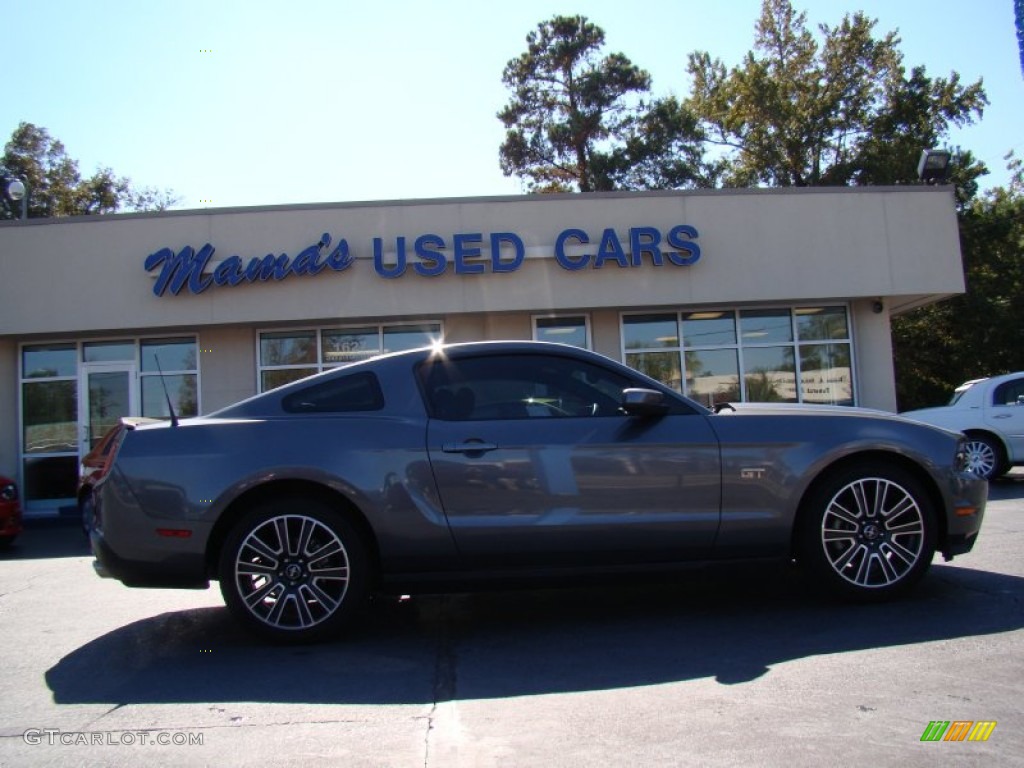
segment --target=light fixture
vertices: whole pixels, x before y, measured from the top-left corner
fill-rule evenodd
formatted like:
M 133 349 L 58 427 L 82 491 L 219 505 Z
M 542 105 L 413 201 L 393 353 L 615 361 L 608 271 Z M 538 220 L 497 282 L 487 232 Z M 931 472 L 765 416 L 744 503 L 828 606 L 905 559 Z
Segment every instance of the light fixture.
M 922 151 L 917 170 L 918 176 L 922 181 L 928 184 L 935 184 L 943 182 L 948 179 L 951 169 L 952 154 L 948 150 L 926 149 Z
M 4 168 L 0 166 L 0 203 L 12 218 L 20 218 L 15 210 L 15 204 L 20 204 L 20 216 L 23 220 L 27 218 L 28 190 L 24 181 L 14 176 Z

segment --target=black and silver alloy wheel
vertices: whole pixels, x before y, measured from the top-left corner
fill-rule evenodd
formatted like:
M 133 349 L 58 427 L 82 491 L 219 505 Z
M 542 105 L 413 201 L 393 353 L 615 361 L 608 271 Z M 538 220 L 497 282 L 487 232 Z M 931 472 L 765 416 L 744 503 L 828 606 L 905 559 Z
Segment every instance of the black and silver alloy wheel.
M 220 586 L 227 605 L 236 616 L 265 636 L 275 640 L 303 641 L 318 639 L 336 630 L 353 607 L 365 597 L 367 581 L 364 549 L 358 535 L 344 517 L 334 510 L 313 500 L 274 501 L 254 511 L 228 537 L 220 562 Z
M 918 580 L 929 567 L 935 548 L 934 519 L 931 502 L 915 478 L 894 467 L 858 466 L 837 475 L 818 488 L 812 497 L 809 517 L 804 519 L 801 534 L 802 558 L 840 593 L 862 597 L 884 597 L 903 590 Z

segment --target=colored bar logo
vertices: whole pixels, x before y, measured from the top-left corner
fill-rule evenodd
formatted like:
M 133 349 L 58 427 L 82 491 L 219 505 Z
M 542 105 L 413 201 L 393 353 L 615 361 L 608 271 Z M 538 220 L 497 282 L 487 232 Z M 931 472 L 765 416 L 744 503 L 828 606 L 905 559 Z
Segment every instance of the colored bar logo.
M 919 741 L 987 741 L 997 725 L 997 721 L 929 721 Z

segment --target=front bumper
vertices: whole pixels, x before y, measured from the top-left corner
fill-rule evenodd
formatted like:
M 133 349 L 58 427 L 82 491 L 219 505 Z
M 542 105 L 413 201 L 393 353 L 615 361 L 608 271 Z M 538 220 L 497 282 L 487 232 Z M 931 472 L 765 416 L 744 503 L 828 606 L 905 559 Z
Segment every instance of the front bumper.
M 951 501 L 947 509 L 945 534 L 940 544 L 939 549 L 947 561 L 958 555 L 965 554 L 973 548 L 982 524 L 988 496 L 988 482 L 970 473 L 960 471 L 954 475 L 951 485 L 952 490 Z
M 23 531 L 23 521 L 20 506 L 16 503 L 12 505 L 4 503 L 0 505 L 0 537 L 13 537 L 19 534 Z

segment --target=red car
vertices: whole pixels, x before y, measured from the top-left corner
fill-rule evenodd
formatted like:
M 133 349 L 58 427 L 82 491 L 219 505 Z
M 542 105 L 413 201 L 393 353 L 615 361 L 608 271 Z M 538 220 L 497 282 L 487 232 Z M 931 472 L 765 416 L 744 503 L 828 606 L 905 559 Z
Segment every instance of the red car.
M 5 547 L 11 544 L 23 529 L 22 522 L 22 516 L 17 487 L 15 483 L 8 478 L 0 476 L 0 547 Z

